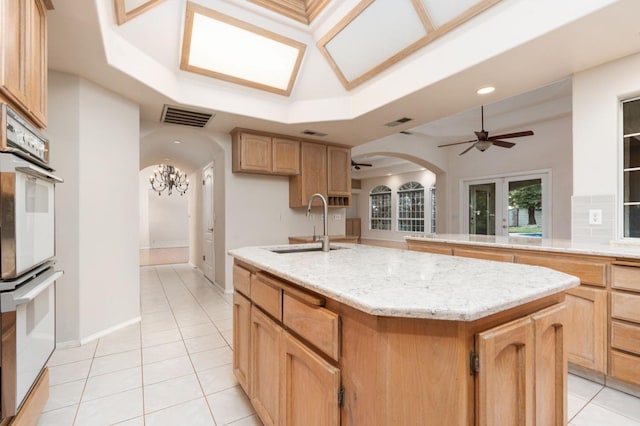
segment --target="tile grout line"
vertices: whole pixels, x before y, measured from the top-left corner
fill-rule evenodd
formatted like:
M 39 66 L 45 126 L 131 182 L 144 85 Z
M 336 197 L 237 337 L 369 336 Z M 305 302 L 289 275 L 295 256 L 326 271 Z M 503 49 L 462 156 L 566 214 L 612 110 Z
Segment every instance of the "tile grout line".
M 188 357 L 193 369 L 198 383 L 212 420 L 214 425 L 217 426 L 217 421 L 216 423 L 215 417 L 210 405 L 203 385 L 199 375 L 194 364 L 191 356 L 192 354 L 187 350 Z M 215 327 L 215 323 L 211 319 L 206 311 L 202 306 L 193 293 L 185 284 L 183 277 L 177 272 L 173 266 L 172 267 L 178 277 L 184 286 L 198 305 L 201 307 L 209 319 L 212 325 Z M 182 332 L 180 329 L 180 333 L 182 337 Z M 184 343 L 184 337 L 183 340 Z
M 82 391 L 80 395 L 80 399 L 77 406 L 74 416 L 72 424 L 74 425 L 76 424 L 80 408 L 83 401 L 84 393 L 85 393 L 88 382 L 89 377 L 98 348 L 100 342 L 99 338 L 95 348 L 96 349 L 94 349 L 89 368 L 87 372 L 87 377 L 85 378 L 84 385 Z

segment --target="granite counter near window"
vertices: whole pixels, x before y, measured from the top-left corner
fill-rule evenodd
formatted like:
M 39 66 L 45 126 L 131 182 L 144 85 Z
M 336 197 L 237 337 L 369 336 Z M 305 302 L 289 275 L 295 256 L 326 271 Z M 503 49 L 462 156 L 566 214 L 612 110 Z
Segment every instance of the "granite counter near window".
M 456 244 L 479 247 L 490 247 L 508 249 L 516 249 L 558 253 L 616 257 L 634 259 L 640 259 L 640 242 L 634 242 L 630 240 L 613 241 L 609 244 L 601 243 L 590 243 L 574 242 L 570 240 L 526 237 L 517 237 L 495 236 L 464 234 L 423 234 L 406 236 L 405 239 L 409 244 L 411 241 Z

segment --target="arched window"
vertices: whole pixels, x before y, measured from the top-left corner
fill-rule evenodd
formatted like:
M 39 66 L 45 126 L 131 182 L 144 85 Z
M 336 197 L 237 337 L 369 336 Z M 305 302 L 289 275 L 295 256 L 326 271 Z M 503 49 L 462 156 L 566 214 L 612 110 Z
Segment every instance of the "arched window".
M 408 182 L 399 187 L 398 192 L 398 231 L 403 232 L 424 232 L 425 228 L 425 195 L 424 186 L 417 182 Z
M 430 188 L 430 195 L 431 215 L 431 233 L 436 233 L 436 187 L 434 186 Z
M 370 193 L 370 229 L 375 230 L 391 230 L 391 189 L 384 185 L 379 185 L 372 189 Z

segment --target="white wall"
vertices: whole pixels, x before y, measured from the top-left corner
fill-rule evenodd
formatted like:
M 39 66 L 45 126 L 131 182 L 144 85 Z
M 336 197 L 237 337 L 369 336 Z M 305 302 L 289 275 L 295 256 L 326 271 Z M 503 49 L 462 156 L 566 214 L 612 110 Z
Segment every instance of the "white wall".
M 288 236 L 312 236 L 314 224 L 317 232 L 321 232 L 323 227 L 321 206 L 312 208 L 313 219 L 306 216 L 306 208 L 293 209 L 289 208 L 289 178 L 284 176 L 252 175 L 231 172 L 231 138 L 225 134 L 218 141 L 225 144 L 224 170 L 226 182 L 225 189 L 226 240 L 224 253 L 231 249 L 246 246 L 288 244 Z M 330 208 L 329 213 L 329 235 L 345 235 L 345 208 Z M 232 272 L 233 258 L 226 254 L 225 275 L 225 291 L 232 291 Z M 219 203 L 216 194 L 216 207 Z M 220 164 L 216 162 L 218 171 Z M 333 219 L 337 215 L 341 219 Z
M 573 174 L 574 192 L 572 219 L 574 239 L 581 241 L 600 242 L 608 242 L 622 237 L 621 168 L 620 100 L 640 96 L 640 55 L 634 55 L 576 74 L 573 79 L 573 115 L 574 119 L 573 132 L 574 146 L 573 153 L 574 169 Z M 588 225 L 588 209 L 602 209 L 603 225 Z
M 448 185 L 447 194 L 448 233 L 463 233 L 461 194 L 461 180 L 466 179 L 479 178 L 491 176 L 504 176 L 521 172 L 551 169 L 552 179 L 552 237 L 559 239 L 571 239 L 572 155 L 572 117 L 566 116 L 556 119 L 535 123 L 527 127 L 536 132 L 534 136 L 513 140 L 517 145 L 509 150 L 494 146 L 484 152 L 473 149 L 463 156 L 458 155 L 461 150 L 450 149 L 450 156 L 447 172 Z
M 181 195 L 175 190 L 170 197 L 166 190 L 160 195 L 150 188 L 149 177 L 158 166 L 150 166 L 139 172 L 140 220 L 140 248 L 188 247 L 189 243 L 189 199 L 198 187 L 190 178 L 190 186 L 185 195 Z
M 358 216 L 362 221 L 361 237 L 364 239 L 374 239 L 400 241 L 404 241 L 404 236 L 413 234 L 409 232 L 397 232 L 397 226 L 398 215 L 397 208 L 397 191 L 400 186 L 406 183 L 414 181 L 422 184 L 425 189 L 425 230 L 429 231 L 431 218 L 430 209 L 431 209 L 429 189 L 436 184 L 436 175 L 429 171 L 423 171 L 421 172 L 405 173 L 396 175 L 362 180 L 362 189 L 358 196 Z M 386 185 L 391 189 L 392 221 L 392 230 L 370 230 L 370 210 L 369 195 L 371 190 L 379 185 Z
M 58 267 L 66 271 L 57 285 L 57 339 L 63 346 L 88 341 L 119 327 L 139 320 L 139 291 L 138 216 L 139 212 L 138 189 L 132 182 L 138 181 L 139 125 L 138 106 L 117 95 L 81 78 L 57 72 L 49 72 L 49 126 L 47 130 L 52 146 L 51 162 L 66 181 L 57 188 L 56 225 Z

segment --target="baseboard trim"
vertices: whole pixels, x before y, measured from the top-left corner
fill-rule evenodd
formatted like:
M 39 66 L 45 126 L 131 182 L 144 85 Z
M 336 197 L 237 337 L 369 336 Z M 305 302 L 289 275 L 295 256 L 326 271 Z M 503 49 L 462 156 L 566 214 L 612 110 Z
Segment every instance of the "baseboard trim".
M 114 332 L 129 326 L 141 322 L 141 315 L 116 325 L 81 339 L 77 340 L 72 340 L 60 342 L 56 342 L 56 349 L 65 349 L 77 347 L 81 346 Z

